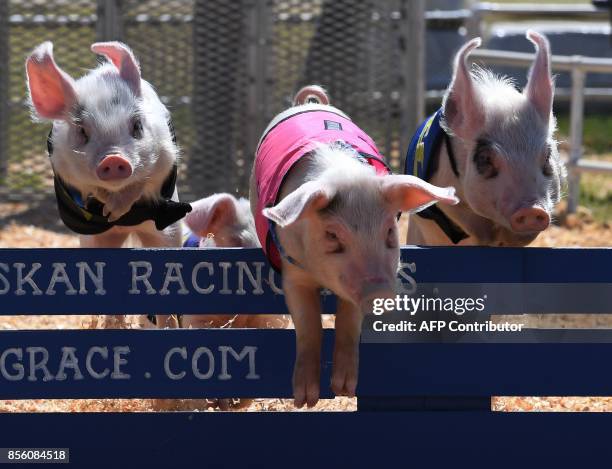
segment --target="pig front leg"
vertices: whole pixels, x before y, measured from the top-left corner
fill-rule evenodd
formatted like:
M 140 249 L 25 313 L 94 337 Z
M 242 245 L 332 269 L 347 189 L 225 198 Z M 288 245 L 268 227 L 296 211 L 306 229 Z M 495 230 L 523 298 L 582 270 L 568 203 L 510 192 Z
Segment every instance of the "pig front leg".
M 336 395 L 354 397 L 358 380 L 359 356 L 359 344 L 363 319 L 363 315 L 357 306 L 342 299 L 338 298 L 338 303 L 335 324 L 335 339 L 333 359 L 333 369 L 331 383 L 332 390 Z
M 111 222 L 116 221 L 128 212 L 136 201 L 141 198 L 144 187 L 144 183 L 134 183 L 118 192 L 111 192 L 102 188 L 98 188 L 94 195 L 97 199 L 104 203 L 103 212 L 103 216 L 108 216 L 108 221 Z
M 297 284 L 291 280 L 288 269 L 284 269 L 283 284 L 287 305 L 295 325 L 296 341 L 296 356 L 293 375 L 293 383 L 294 403 L 297 408 L 301 408 L 305 403 L 310 408 L 318 402 L 320 391 L 320 363 L 322 332 L 320 297 L 319 290 L 316 286 Z

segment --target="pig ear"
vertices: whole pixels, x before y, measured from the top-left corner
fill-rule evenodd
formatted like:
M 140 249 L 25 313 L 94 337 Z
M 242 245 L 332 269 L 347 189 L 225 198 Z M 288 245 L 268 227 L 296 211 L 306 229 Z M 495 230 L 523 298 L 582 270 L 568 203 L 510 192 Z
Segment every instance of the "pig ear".
M 262 214 L 266 217 L 282 227 L 289 225 L 301 218 L 311 215 L 327 206 L 336 192 L 327 188 L 318 181 L 309 181 L 288 195 L 279 203 L 273 207 L 263 209 Z
M 548 40 L 542 35 L 530 29 L 525 36 L 536 46 L 536 56 L 528 77 L 528 82 L 523 92 L 527 99 L 532 103 L 543 120 L 548 124 L 552 110 L 554 86 L 551 74 L 550 55 L 550 48 Z
M 209 233 L 217 233 L 225 226 L 235 224 L 237 220 L 237 201 L 231 194 L 215 194 L 192 203 L 192 211 L 185 217 L 185 222 L 192 232 L 203 238 Z
M 129 85 L 136 96 L 140 96 L 141 90 L 141 77 L 139 65 L 130 48 L 119 42 L 115 41 L 113 42 L 106 42 L 96 43 L 91 46 L 92 52 L 104 56 L 114 64 L 119 71 L 120 75 Z
M 422 179 L 409 175 L 393 175 L 382 178 L 382 187 L 383 195 L 388 202 L 392 205 L 393 210 L 413 212 L 418 212 L 437 202 L 441 202 L 449 204 L 456 204 L 460 201 L 455 195 L 455 187 L 449 187 L 442 188 L 428 183 Z
M 70 110 L 76 101 L 76 93 L 73 79 L 66 73 L 58 67 L 53 58 L 53 44 L 47 41 L 39 45 L 26 60 L 26 71 L 29 93 L 32 104 L 36 112 L 41 118 L 50 119 L 67 119 Z
M 484 124 L 484 112 L 480 97 L 477 93 L 467 60 L 469 53 L 481 44 L 481 38 L 475 38 L 463 46 L 456 55 L 452 81 L 444 97 L 443 104 L 444 117 L 446 124 L 455 135 L 465 139 L 470 139 L 476 136 Z

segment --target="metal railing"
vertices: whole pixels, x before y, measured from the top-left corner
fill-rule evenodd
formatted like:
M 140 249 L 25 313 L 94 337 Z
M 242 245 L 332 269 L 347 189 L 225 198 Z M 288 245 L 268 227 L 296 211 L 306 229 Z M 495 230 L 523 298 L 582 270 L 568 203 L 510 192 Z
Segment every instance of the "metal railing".
M 587 73 L 612 73 L 612 58 L 598 58 L 579 56 L 562 56 L 552 55 L 551 64 L 553 70 L 571 72 L 570 139 L 570 153 L 568 163 L 568 213 L 576 212 L 579 196 L 580 173 L 585 172 L 592 172 L 612 174 L 612 163 L 592 160 L 583 160 L 583 136 L 585 78 Z M 478 60 L 493 64 L 529 68 L 535 58 L 534 54 L 481 49 L 473 51 L 469 58 L 473 61 Z
M 469 15 L 467 15 L 465 24 L 467 28 L 469 37 L 474 37 L 482 35 L 482 26 L 485 19 L 494 16 L 505 16 L 510 17 L 514 20 L 519 20 L 532 19 L 535 17 L 542 17 L 548 19 L 553 18 L 571 20 L 605 20 L 609 18 L 610 12 L 608 9 L 602 8 L 587 4 L 549 4 L 527 3 L 506 4 L 483 2 L 474 4 L 469 10 Z

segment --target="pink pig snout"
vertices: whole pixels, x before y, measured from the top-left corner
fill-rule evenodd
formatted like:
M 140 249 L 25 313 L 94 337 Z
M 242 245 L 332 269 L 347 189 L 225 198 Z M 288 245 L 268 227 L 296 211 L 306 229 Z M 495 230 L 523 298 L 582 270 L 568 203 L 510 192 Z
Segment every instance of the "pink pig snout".
M 521 233 L 528 232 L 535 232 L 542 231 L 548 227 L 550 223 L 550 216 L 544 209 L 535 206 L 533 207 L 525 207 L 518 210 L 511 216 L 510 223 L 513 231 Z
M 96 173 L 99 179 L 105 181 L 116 181 L 126 179 L 132 175 L 133 170 L 129 161 L 119 154 L 109 154 L 99 164 L 96 169 Z
M 361 291 L 360 300 L 360 308 L 362 311 L 369 312 L 373 311 L 373 303 L 375 299 L 382 298 L 384 299 L 389 298 L 395 298 L 396 292 L 393 284 L 389 279 L 382 277 L 366 277 L 364 280 Z

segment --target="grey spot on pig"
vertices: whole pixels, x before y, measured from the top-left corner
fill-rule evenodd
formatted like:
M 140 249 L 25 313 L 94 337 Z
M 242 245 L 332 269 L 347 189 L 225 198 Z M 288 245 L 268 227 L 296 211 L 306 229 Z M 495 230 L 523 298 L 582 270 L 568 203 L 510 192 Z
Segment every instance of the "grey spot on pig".
M 469 235 L 460 245 L 525 246 L 549 225 L 554 206 L 559 202 L 566 173 L 554 137 L 556 121 L 552 113 L 554 86 L 550 71 L 550 54 L 548 42 L 542 35 L 529 31 L 526 36 L 536 45 L 537 53 L 525 90 L 519 91 L 511 80 L 475 66 L 470 69 L 467 64 L 468 53 L 480 44 L 480 39 L 471 40 L 457 54 L 452 81 L 444 97 L 442 127 L 449 135 L 458 167 L 458 178 L 451 169 L 447 147 L 442 145 L 437 156 L 438 168 L 429 180 L 436 185 L 455 185 L 461 203 L 455 206 L 440 207 L 444 214 Z M 451 241 L 432 220 L 428 220 L 411 215 L 407 240 L 408 244 L 451 245 Z

